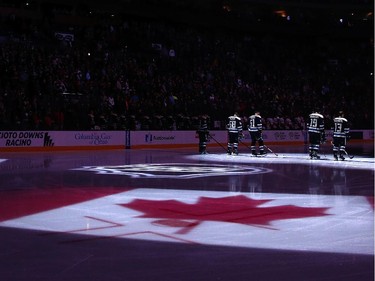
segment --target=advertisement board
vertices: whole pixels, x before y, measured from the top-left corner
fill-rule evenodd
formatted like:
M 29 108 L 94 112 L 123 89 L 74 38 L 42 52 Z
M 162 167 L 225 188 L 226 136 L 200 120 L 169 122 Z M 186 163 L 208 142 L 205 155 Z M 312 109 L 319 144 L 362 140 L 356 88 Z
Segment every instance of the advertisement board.
M 102 148 L 106 149 L 113 148 L 124 148 L 125 144 L 125 131 L 0 131 L 0 150 L 36 150 L 40 149 L 44 150 L 59 149 L 98 149 Z
M 64 150 L 99 149 L 129 149 L 152 148 L 168 148 L 191 147 L 198 146 L 198 139 L 195 131 L 0 131 L 0 151 Z M 280 131 L 263 131 L 263 135 L 264 141 L 268 144 L 303 144 L 308 142 L 308 135 L 306 131 Z M 227 146 L 227 132 L 222 130 L 220 131 L 210 131 L 209 140 L 211 146 Z M 362 141 L 373 142 L 374 138 L 374 130 L 356 130 L 350 133 L 355 137 L 351 141 Z M 251 140 L 248 132 L 244 130 L 244 137 L 241 141 L 249 145 Z M 332 132 L 326 131 L 327 141 L 332 140 Z

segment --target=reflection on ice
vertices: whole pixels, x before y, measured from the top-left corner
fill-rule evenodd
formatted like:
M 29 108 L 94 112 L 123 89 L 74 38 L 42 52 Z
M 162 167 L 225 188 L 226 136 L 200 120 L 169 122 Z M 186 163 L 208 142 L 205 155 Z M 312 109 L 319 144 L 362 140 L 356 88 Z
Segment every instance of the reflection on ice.
M 344 161 L 336 161 L 330 156 L 324 156 L 319 160 L 311 160 L 309 156 L 303 153 L 288 153 L 278 154 L 278 156 L 270 154 L 264 157 L 255 157 L 249 154 L 242 154 L 235 156 L 229 156 L 222 153 L 217 154 L 197 155 L 189 155 L 185 158 L 192 159 L 196 159 L 201 161 L 214 162 L 239 163 L 256 163 L 289 164 L 312 165 L 318 166 L 335 167 L 342 169 L 343 168 L 354 169 L 375 170 L 375 163 L 374 158 L 367 157 L 363 157 L 359 156 L 352 159 L 348 159 Z

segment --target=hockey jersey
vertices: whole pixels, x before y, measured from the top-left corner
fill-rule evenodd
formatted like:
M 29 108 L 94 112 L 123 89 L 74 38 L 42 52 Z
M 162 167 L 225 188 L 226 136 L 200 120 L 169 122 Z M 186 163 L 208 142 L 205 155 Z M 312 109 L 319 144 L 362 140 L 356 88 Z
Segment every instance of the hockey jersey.
M 242 123 L 241 119 L 237 116 L 233 115 L 233 116 L 228 117 L 228 121 L 227 128 L 229 133 L 241 133 L 243 129 L 242 127 Z
M 262 129 L 262 119 L 260 115 L 254 114 L 249 117 L 249 121 L 248 128 L 249 132 L 254 132 L 261 131 Z
M 341 137 L 343 138 L 348 137 L 349 133 L 349 128 L 347 119 L 342 117 L 335 117 L 334 120 L 333 137 Z
M 323 133 L 324 131 L 324 116 L 318 113 L 313 113 L 309 115 L 309 123 L 307 124 L 308 126 L 308 132 L 313 133 Z

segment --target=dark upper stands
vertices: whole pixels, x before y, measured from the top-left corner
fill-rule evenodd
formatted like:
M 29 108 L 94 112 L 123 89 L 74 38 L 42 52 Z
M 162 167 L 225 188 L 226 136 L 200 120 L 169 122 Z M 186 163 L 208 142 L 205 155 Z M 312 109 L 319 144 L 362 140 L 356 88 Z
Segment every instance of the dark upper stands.
M 258 108 L 264 118 L 266 129 L 303 129 L 306 116 L 317 107 L 326 117 L 327 129 L 337 110 L 344 110 L 354 129 L 373 129 L 373 32 L 366 21 L 374 22 L 371 14 L 363 13 L 361 22 L 353 15 L 331 24 L 328 17 L 318 24 L 313 16 L 318 10 L 302 8 L 289 3 L 290 12 L 276 9 L 269 15 L 258 2 L 254 9 L 248 9 L 255 1 L 242 1 L 242 9 L 224 5 L 216 11 L 213 6 L 200 7 L 197 1 L 191 8 L 186 0 L 172 7 L 172 1 L 146 1 L 149 6 L 140 6 L 137 1 L 118 1 L 129 8 L 127 13 L 115 13 L 111 5 L 92 13 L 88 7 L 73 1 L 63 3 L 37 1 L 26 7 L 23 1 L 1 1 L 0 60 L 0 130 L 53 130 L 186 129 L 193 129 L 197 116 L 204 113 L 210 116 L 211 128 L 224 129 L 226 117 L 236 111 L 245 119 Z M 213 14 L 207 14 L 208 9 L 213 9 Z

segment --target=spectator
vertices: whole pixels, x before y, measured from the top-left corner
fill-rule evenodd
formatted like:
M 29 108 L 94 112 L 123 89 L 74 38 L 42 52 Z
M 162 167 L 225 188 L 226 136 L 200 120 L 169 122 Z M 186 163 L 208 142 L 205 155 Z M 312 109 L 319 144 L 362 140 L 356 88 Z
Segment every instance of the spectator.
M 351 127 L 360 129 L 373 128 L 373 81 L 370 75 L 373 56 L 370 41 L 348 40 L 343 43 L 336 38 L 328 39 L 328 44 L 317 37 L 308 42 L 299 37 L 246 34 L 242 36 L 228 32 L 185 26 L 185 27 L 138 19 L 116 22 L 103 21 L 89 25 L 80 25 L 69 22 L 62 26 L 49 17 L 48 26 L 37 20 L 30 20 L 30 24 L 25 25 L 24 20 L 16 16 L 3 20 L 8 32 L 0 43 L 0 110 L 0 129 L 32 129 L 37 130 L 42 128 L 63 130 L 76 129 L 124 129 L 120 123 L 131 129 L 142 128 L 142 120 L 149 116 L 148 129 L 193 129 L 191 118 L 204 110 L 224 128 L 228 111 L 238 111 L 239 115 L 244 115 L 254 110 L 253 105 L 258 104 L 266 118 L 265 129 L 303 129 L 305 114 L 314 106 L 319 107 L 327 120 L 333 120 L 333 113 L 340 109 L 351 112 L 350 108 L 361 108 L 360 112 L 347 118 L 352 122 Z M 63 44 L 50 35 L 59 28 L 74 30 L 74 41 Z M 155 41 L 162 46 L 161 52 L 150 48 Z M 85 120 L 95 111 L 95 125 Z M 162 49 L 174 51 L 164 55 Z M 67 98 L 63 93 L 76 94 Z M 333 48 L 321 48 L 323 44 Z

